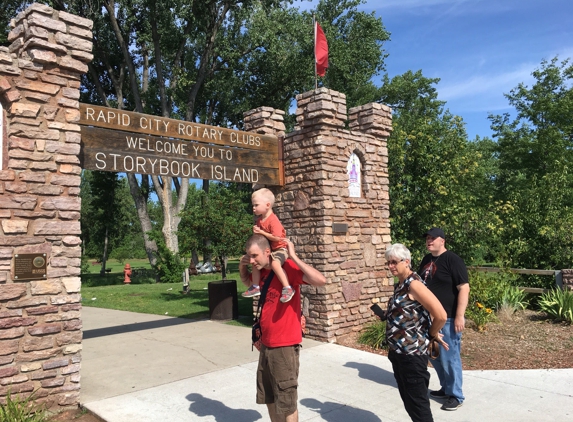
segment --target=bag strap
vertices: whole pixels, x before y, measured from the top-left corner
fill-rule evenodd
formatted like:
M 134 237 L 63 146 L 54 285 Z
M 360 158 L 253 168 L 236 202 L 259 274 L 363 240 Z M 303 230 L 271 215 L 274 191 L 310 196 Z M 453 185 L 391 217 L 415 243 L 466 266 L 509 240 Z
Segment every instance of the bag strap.
M 267 291 L 271 281 L 274 276 L 274 271 L 271 270 L 267 277 L 265 278 L 263 288 L 262 286 L 261 294 L 259 298 L 256 314 L 255 318 L 259 318 L 260 316 L 260 312 L 262 312 L 262 307 L 266 298 Z

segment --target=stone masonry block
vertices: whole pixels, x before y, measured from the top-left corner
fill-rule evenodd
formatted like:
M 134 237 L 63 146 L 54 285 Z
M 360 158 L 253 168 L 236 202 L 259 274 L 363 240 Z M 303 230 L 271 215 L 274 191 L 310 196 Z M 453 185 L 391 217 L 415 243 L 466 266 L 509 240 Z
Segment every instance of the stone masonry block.
M 55 37 L 55 41 L 59 44 L 63 45 L 71 49 L 81 50 L 84 51 L 91 52 L 92 48 L 92 42 L 87 40 L 82 39 L 72 35 L 68 35 L 63 33 L 56 33 Z
M 30 117 L 35 118 L 37 117 L 41 106 L 37 104 L 13 103 L 10 109 L 11 113 L 16 116 Z
M 19 90 L 15 89 L 11 89 L 5 94 L 7 99 L 9 102 L 13 102 L 17 101 L 21 98 L 21 94 Z
M 45 50 L 41 49 L 33 48 L 29 50 L 29 55 L 32 61 L 37 63 L 48 64 L 52 64 L 57 62 L 57 58 L 56 54 L 52 51 Z
M 61 279 L 64 286 L 65 290 L 68 294 L 73 293 L 79 293 L 81 289 L 81 278 L 79 277 L 69 277 Z
M 66 47 L 53 43 L 41 38 L 34 37 L 27 40 L 22 47 L 21 50 L 26 51 L 37 48 L 43 50 L 50 50 L 61 55 L 67 53 Z
M 93 36 L 93 34 L 91 30 L 78 27 L 74 26 L 69 26 L 68 28 L 68 32 L 71 36 L 72 35 L 90 40 L 92 40 Z
M 0 286 L 0 301 L 13 300 L 23 296 L 27 292 L 27 288 L 25 284 L 4 284 Z
M 50 32 L 44 28 L 36 26 L 31 26 L 25 25 L 26 30 L 25 33 L 25 38 L 26 40 L 32 38 L 40 38 L 48 40 L 50 36 Z
M 32 196 L 19 195 L 9 196 L 5 195 L 0 198 L 0 209 L 5 208 L 3 209 L 9 208 L 16 209 L 33 210 L 36 206 L 37 201 L 36 197 Z
M 83 18 L 63 11 L 59 11 L 58 14 L 59 19 L 69 24 L 81 27 L 91 31 L 93 27 L 93 21 L 89 19 Z
M 4 52 L 0 51 L 0 64 L 9 66 L 13 65 L 13 61 L 12 57 L 8 52 Z
M 59 294 L 62 290 L 62 286 L 59 280 L 40 280 L 36 281 L 31 281 L 31 295 L 42 295 Z
M 37 26 L 48 29 L 48 30 L 58 32 L 66 32 L 67 28 L 64 22 L 59 21 L 49 18 L 42 14 L 34 12 L 28 16 L 28 26 Z
M 84 62 L 68 57 L 61 57 L 59 60 L 59 65 L 64 69 L 68 70 L 82 74 L 87 73 L 89 67 Z
M 2 229 L 5 234 L 25 234 L 27 233 L 29 221 L 23 220 L 2 220 Z
M 92 61 L 94 57 L 92 53 L 89 53 L 84 51 L 76 50 L 72 50 L 70 53 L 73 58 L 85 63 L 88 63 Z
M 22 73 L 20 69 L 14 66 L 10 65 L 8 65 L 0 64 L 0 73 L 8 74 L 9 75 L 18 76 Z

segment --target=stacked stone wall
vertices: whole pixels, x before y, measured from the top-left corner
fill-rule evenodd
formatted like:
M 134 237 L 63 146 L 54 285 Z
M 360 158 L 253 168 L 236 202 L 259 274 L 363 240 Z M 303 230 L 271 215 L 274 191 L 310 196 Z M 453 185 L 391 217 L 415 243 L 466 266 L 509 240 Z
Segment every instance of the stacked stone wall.
M 345 94 L 322 88 L 297 96 L 297 124 L 294 131 L 284 136 L 285 187 L 275 190 L 276 197 L 275 212 L 285 227 L 288 237 L 293 240 L 301 258 L 325 274 L 328 280 L 326 287 L 303 286 L 303 313 L 307 318 L 307 335 L 315 339 L 331 342 L 361 329 L 364 324 L 375 320 L 369 306 L 380 301 L 384 307 L 392 289 L 383 254 L 390 243 L 389 203 L 386 141 L 391 131 L 391 111 L 389 107 L 373 103 L 347 110 Z M 246 129 L 279 135 L 285 124 L 277 123 L 276 111 L 267 108 L 265 117 L 259 108 L 245 115 Z M 349 198 L 347 167 L 348 159 L 353 152 L 360 158 L 362 170 L 362 197 Z M 347 231 L 338 232 L 337 224 L 347 225 Z M 250 119 L 258 111 L 258 119 Z
M 35 3 L 11 21 L 10 48 L 0 47 L 0 100 L 4 110 L 3 165 L 0 171 L 0 401 L 4 403 L 8 392 L 13 395 L 34 393 L 35 398 L 51 407 L 79 405 L 81 348 L 80 247 L 80 165 L 78 157 L 80 147 L 79 104 L 81 75 L 87 71 L 87 63 L 92 60 L 92 21 Z M 47 271 L 45 279 L 20 281 L 14 277 L 14 256 L 21 253 L 46 253 Z

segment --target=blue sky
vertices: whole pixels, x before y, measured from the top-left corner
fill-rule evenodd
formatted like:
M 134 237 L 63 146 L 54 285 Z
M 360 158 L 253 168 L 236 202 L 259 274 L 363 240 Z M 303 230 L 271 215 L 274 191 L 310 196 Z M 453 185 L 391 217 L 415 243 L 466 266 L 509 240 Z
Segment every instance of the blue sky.
M 573 1 L 569 0 L 368 0 L 359 8 L 381 17 L 386 28 L 391 34 L 391 40 L 383 46 L 389 55 L 386 61 L 386 70 L 391 78 L 409 70 L 416 71 L 421 69 L 424 76 L 442 79 L 437 86 L 440 100 L 447 101 L 446 107 L 454 114 L 462 116 L 470 139 L 480 136 L 491 136 L 488 113 L 499 114 L 513 111 L 503 94 L 508 92 L 522 82 L 530 86 L 533 80 L 531 74 L 540 64 L 543 59 L 549 60 L 558 55 L 561 60 L 573 56 Z M 380 85 L 380 79 L 375 78 L 375 84 Z

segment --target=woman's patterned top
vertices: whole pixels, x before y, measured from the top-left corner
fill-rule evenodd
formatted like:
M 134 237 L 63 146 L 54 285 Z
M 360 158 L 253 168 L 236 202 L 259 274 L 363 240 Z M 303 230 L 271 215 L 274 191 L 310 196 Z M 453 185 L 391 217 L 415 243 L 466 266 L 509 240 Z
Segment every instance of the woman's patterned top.
M 417 273 L 412 273 L 405 279 L 403 283 L 396 285 L 393 295 L 390 299 L 388 305 L 386 328 L 386 337 L 390 350 L 400 354 L 417 355 L 423 355 L 428 354 L 430 320 L 430 316 L 427 310 L 418 302 L 409 298 L 408 294 L 410 289 L 410 284 L 414 279 L 424 283 Z

